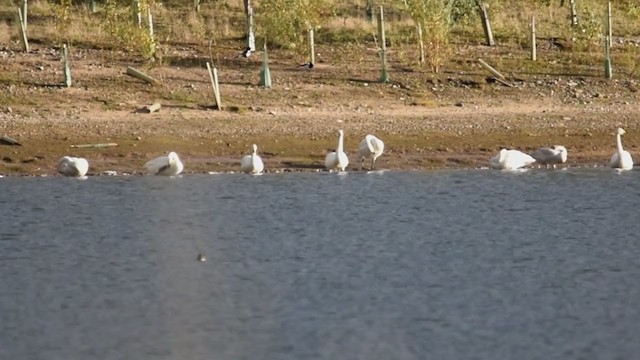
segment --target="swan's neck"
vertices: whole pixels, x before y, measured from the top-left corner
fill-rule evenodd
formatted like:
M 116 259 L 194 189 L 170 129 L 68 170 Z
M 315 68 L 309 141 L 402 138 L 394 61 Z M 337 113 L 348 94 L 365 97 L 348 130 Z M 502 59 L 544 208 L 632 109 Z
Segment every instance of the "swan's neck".
M 618 153 L 622 153 L 623 152 L 623 148 L 621 139 L 621 135 L 619 134 L 618 133 L 616 138 L 617 144 L 617 149 Z
M 343 151 L 343 134 L 339 134 L 338 141 L 338 145 L 336 151 L 338 153 L 344 152 Z

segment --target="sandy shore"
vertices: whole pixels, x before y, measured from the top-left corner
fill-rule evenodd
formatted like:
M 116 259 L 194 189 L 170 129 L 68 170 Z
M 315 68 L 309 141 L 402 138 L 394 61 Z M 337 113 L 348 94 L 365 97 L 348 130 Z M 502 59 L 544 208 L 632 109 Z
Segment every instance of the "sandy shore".
M 97 175 L 109 170 L 118 172 L 141 173 L 144 162 L 169 151 L 177 151 L 185 163 L 185 173 L 238 171 L 241 156 L 249 152 L 252 143 L 257 143 L 267 171 L 318 171 L 323 169 L 324 155 L 336 147 L 337 129 L 345 130 L 345 150 L 350 158 L 349 171 L 360 170 L 360 162 L 356 151 L 358 142 L 369 132 L 385 140 L 385 153 L 377 162 L 379 168 L 395 170 L 487 167 L 489 158 L 502 147 L 515 148 L 529 153 L 541 146 L 563 144 L 570 150 L 567 166 L 606 166 L 615 146 L 612 124 L 623 122 L 629 134 L 623 138 L 625 146 L 633 154 L 640 142 L 637 105 L 619 106 L 614 113 L 591 107 L 579 109 L 563 106 L 547 106 L 543 103 L 528 104 L 443 106 L 436 108 L 407 107 L 343 111 L 274 107 L 270 109 L 248 110 L 242 113 L 165 106 L 156 114 L 135 114 L 136 105 L 127 110 L 115 110 L 106 112 L 46 113 L 39 111 L 29 116 L 5 113 L 0 116 L 2 134 L 18 140 L 22 146 L 1 145 L 0 175 L 54 175 L 56 161 L 63 155 L 83 156 L 90 161 L 90 174 Z

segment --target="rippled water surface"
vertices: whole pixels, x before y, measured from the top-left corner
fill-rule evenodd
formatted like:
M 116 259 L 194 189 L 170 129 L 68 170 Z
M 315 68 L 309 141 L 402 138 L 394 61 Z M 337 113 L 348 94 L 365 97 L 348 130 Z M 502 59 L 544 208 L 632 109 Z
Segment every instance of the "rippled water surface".
M 562 171 L 533 170 L 516 174 L 489 170 L 328 174 L 271 174 L 255 177 L 236 174 L 174 177 L 99 177 L 82 180 L 62 178 L 0 178 L 0 359 L 514 359 L 632 359 L 640 353 L 640 171 L 618 173 L 605 169 L 579 169 Z M 199 253 L 207 256 L 207 262 L 195 261 Z

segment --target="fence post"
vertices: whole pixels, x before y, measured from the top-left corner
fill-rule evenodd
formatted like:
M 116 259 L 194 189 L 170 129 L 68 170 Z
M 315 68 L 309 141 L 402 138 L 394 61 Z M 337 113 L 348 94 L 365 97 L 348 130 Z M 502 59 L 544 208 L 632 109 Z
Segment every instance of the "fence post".
M 536 37 L 536 31 L 535 16 L 532 16 L 531 19 L 531 60 L 536 62 L 537 58 Z
M 155 42 L 154 33 L 153 20 L 150 6 L 147 6 L 147 11 L 148 29 L 151 43 L 150 46 L 152 56 L 155 56 Z
M 610 51 L 612 39 L 612 24 L 611 7 L 611 3 L 612 2 L 608 1 L 607 12 L 607 33 L 605 37 L 605 76 L 608 80 L 612 78 L 612 66 L 610 54 Z
M 247 47 L 251 52 L 255 52 L 255 45 L 254 22 L 254 17 L 252 4 L 252 0 L 244 0 L 245 10 L 247 18 L 247 25 L 248 29 L 247 40 Z
M 494 46 L 495 43 L 490 23 L 486 7 L 482 0 L 478 0 L 477 2 L 479 9 L 484 32 L 487 46 Z
M 26 33 L 26 30 L 23 16 L 22 11 L 19 7 L 18 10 L 17 14 L 18 18 L 18 29 L 20 33 L 20 39 L 22 46 L 24 52 L 29 52 L 29 45 Z
M 576 0 L 570 0 L 571 21 L 571 23 L 572 26 L 577 26 L 578 24 L 578 20 L 576 6 Z
M 267 88 L 271 88 L 272 84 L 269 67 L 268 62 L 268 56 L 266 42 L 265 40 L 263 55 L 262 67 L 260 73 L 260 77 L 259 86 Z
M 22 8 L 22 14 L 24 25 L 25 32 L 27 30 L 28 26 L 28 5 L 27 0 L 22 0 L 22 4 L 21 2 Z
M 133 0 L 133 9 L 134 15 L 133 13 L 134 18 L 134 22 L 137 26 L 139 29 L 142 25 L 142 17 L 140 0 Z
M 207 63 L 206 63 L 209 75 L 212 85 L 214 93 L 214 97 L 216 102 L 216 106 L 218 110 L 222 110 L 222 106 L 221 102 L 219 85 L 217 73 L 217 70 L 214 66 L 213 69 L 208 61 Z
M 378 29 L 380 41 L 380 47 L 379 54 L 381 61 L 381 74 L 379 82 L 384 83 L 389 82 L 389 76 L 387 70 L 386 44 L 386 40 L 384 24 L 384 15 L 383 6 L 380 6 L 380 10 L 378 18 Z
M 64 85 L 67 87 L 71 87 L 72 83 L 70 68 L 69 63 L 69 59 L 68 48 L 66 44 L 64 44 L 63 47 L 62 57 L 63 59 L 63 67 L 64 81 Z
M 311 28 L 308 31 L 308 39 L 310 51 L 310 64 L 312 68 L 315 64 L 315 49 L 314 34 L 314 30 L 315 29 Z

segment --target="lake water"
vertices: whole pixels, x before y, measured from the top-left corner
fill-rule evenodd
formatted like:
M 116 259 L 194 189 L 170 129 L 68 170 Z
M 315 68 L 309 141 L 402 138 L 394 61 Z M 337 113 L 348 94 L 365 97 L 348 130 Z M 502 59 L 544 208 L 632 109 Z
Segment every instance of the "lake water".
M 534 170 L 516 173 L 487 170 L 329 174 L 187 175 L 181 178 L 147 177 L 94 177 L 83 180 L 60 178 L 0 178 L 0 359 L 493 359 L 632 359 L 640 355 L 640 170 L 621 173 L 604 169 Z M 207 256 L 206 262 L 195 261 L 199 253 Z

